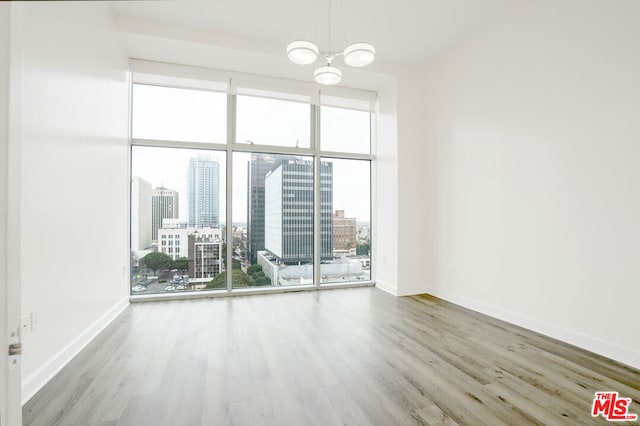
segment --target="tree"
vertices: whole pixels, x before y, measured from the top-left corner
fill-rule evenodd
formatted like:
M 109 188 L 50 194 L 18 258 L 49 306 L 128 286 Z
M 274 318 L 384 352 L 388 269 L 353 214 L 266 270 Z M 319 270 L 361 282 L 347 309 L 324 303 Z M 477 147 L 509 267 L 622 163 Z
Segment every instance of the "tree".
M 146 255 L 142 260 L 142 261 L 146 268 L 153 270 L 155 276 L 157 269 L 165 269 L 172 265 L 172 260 L 170 256 L 164 253 L 158 252 L 153 252 Z
M 226 288 L 226 275 L 227 275 L 226 271 L 224 272 L 223 272 L 217 276 L 210 282 L 206 285 L 207 290 L 208 289 L 222 289 Z
M 184 271 L 188 269 L 188 265 L 189 259 L 184 257 L 180 257 L 172 262 L 172 268 L 180 271 Z
M 256 264 L 252 265 L 250 265 L 247 269 L 247 274 L 252 275 L 257 272 L 261 272 L 262 271 L 262 267 L 260 265 Z
M 232 261 L 232 268 L 235 269 L 241 269 L 241 263 L 239 259 L 233 258 Z
M 240 269 L 235 269 L 234 268 L 232 277 L 233 281 L 233 286 L 236 287 L 242 287 L 253 286 L 254 284 L 252 279 L 245 273 Z
M 262 269 L 261 265 L 252 265 L 247 268 L 247 273 L 250 277 L 252 281 L 252 285 L 257 286 L 262 286 L 271 285 L 271 279 L 267 276 L 265 274 Z
M 265 286 L 272 285 L 271 279 L 263 274 L 264 275 L 260 276 L 254 277 L 254 282 L 256 286 Z
M 236 287 L 246 287 L 255 285 L 252 279 L 245 273 L 240 269 L 234 269 L 232 274 L 233 286 Z M 226 288 L 227 270 L 214 278 L 211 282 L 206 285 L 206 289 L 222 289 Z
M 264 274 L 260 265 L 252 265 L 247 268 L 247 273 L 243 272 L 238 264 L 237 269 L 233 269 L 232 279 L 234 288 L 256 286 L 268 286 L 272 284 L 270 278 Z M 227 270 L 213 279 L 206 287 L 208 289 L 222 289 L 226 288 Z
M 370 245 L 369 243 L 365 243 L 363 244 L 358 244 L 356 247 L 356 254 L 359 255 L 369 255 Z

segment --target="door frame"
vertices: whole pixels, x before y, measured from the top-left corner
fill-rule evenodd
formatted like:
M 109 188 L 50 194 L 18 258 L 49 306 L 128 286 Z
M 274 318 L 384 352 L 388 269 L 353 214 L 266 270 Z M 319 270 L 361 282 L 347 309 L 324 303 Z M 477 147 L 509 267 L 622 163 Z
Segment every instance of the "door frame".
M 22 23 L 23 7 L 12 2 L 0 2 L 0 171 L 0 249 L 0 326 L 0 425 L 22 425 L 21 390 L 21 358 L 10 363 L 8 352 L 9 339 L 12 332 L 20 337 L 21 323 L 20 319 L 21 309 L 21 271 L 20 218 L 21 214 L 20 187 L 21 115 L 22 111 L 21 98 L 22 52 L 20 23 Z

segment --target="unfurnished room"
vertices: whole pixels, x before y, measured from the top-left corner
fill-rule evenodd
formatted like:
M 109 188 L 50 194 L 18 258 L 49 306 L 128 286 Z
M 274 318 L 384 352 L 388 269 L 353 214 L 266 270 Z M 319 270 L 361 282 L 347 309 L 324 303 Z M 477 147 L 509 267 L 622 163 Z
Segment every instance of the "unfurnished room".
M 0 12 L 0 336 L 7 346 L 0 353 L 0 425 L 571 425 L 640 424 L 640 24 L 640 0 L 151 0 L 147 1 L 2 1 Z

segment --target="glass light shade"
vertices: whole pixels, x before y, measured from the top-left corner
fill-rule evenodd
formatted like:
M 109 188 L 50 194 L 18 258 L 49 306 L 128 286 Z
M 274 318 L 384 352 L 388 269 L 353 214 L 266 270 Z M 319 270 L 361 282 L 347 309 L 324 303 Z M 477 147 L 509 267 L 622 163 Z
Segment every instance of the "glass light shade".
M 354 67 L 362 67 L 368 65 L 374 61 L 375 57 L 375 48 L 371 44 L 365 43 L 354 43 L 346 48 L 344 52 L 344 60 L 347 65 Z
M 319 53 L 317 46 L 310 42 L 306 41 L 294 41 L 287 46 L 287 53 L 289 60 L 297 64 L 306 65 L 315 62 Z
M 334 85 L 340 83 L 341 79 L 341 71 L 337 68 L 327 65 L 329 66 L 318 67 L 314 72 L 314 77 L 317 82 L 324 85 Z

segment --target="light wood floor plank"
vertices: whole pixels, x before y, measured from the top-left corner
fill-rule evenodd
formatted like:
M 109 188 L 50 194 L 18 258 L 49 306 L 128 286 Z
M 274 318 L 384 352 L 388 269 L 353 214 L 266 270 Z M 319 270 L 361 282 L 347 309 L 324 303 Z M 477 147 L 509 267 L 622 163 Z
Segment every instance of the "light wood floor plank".
M 580 349 L 426 295 L 396 298 L 372 287 L 326 291 L 135 304 L 129 307 L 22 408 L 25 425 L 322 425 L 605 425 L 606 420 L 589 416 L 594 392 L 611 390 L 633 399 L 630 411 L 640 414 L 640 371 Z

